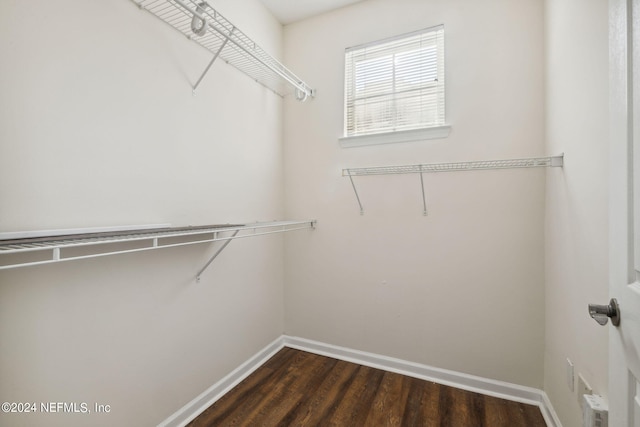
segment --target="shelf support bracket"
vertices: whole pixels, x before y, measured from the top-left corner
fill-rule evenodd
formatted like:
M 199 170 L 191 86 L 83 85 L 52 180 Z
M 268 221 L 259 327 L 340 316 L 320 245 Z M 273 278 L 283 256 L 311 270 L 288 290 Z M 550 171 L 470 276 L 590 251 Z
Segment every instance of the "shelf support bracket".
M 350 171 L 348 170 L 347 170 L 349 178 L 351 182 L 357 201 L 359 205 L 360 211 L 360 215 L 363 215 L 364 213 L 363 207 L 360 199 Z
M 209 266 L 215 259 L 226 247 L 231 241 L 239 232 L 241 230 L 236 230 L 229 239 L 224 242 L 212 256 L 209 260 L 199 272 L 197 273 L 196 278 L 196 282 L 200 283 L 201 276 L 202 274 Z
M 420 167 L 420 178 L 422 194 L 423 206 L 423 215 L 426 216 L 428 215 L 427 210 L 425 193 L 423 176 L 422 167 L 421 165 Z
M 233 33 L 235 26 L 224 40 L 203 72 L 193 87 L 192 94 L 195 95 L 196 90 L 199 85 L 213 64 L 217 59 L 229 40 L 229 38 Z

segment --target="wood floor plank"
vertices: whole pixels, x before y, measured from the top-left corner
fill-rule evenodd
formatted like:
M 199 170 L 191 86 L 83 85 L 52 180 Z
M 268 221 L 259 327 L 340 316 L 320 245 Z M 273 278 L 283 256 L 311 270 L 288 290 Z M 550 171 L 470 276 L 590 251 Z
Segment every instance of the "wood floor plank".
M 531 405 L 522 405 L 525 417 L 525 425 L 533 427 L 546 427 L 546 424 L 539 408 Z
M 273 361 L 272 359 L 248 377 L 208 409 L 188 425 L 194 427 L 216 425 L 247 425 L 254 412 L 259 409 L 260 403 L 271 394 L 288 382 L 287 369 L 299 370 L 304 367 L 305 362 L 315 362 L 314 358 L 309 358 L 310 354 L 289 349 L 282 349 L 288 351 L 280 352 L 275 356 L 283 356 Z M 255 390 L 270 389 L 271 393 L 256 393 Z M 271 361 L 275 369 L 268 367 Z M 275 383 L 276 387 L 270 386 Z M 268 372 L 263 373 L 263 369 Z
M 293 407 L 303 396 L 298 389 L 302 388 L 319 366 L 326 364 L 326 360 L 315 357 L 309 353 L 301 352 L 297 352 L 296 357 L 292 360 L 292 364 L 289 366 L 278 375 L 272 376 L 265 384 L 269 391 L 268 393 L 262 393 L 259 400 L 255 401 L 255 405 L 247 406 L 243 412 L 241 407 L 230 421 L 234 425 L 244 425 L 248 426 L 263 425 L 276 425 L 278 423 L 266 424 L 266 414 L 280 413 L 281 406 Z M 285 413 L 281 413 L 281 418 L 287 415 Z M 222 420 L 223 423 L 227 421 Z
M 441 427 L 474 427 L 480 425 L 478 418 L 474 418 L 471 410 L 470 401 L 470 392 L 454 388 L 448 387 L 443 389 L 440 395 L 440 399 Z
M 283 366 L 287 366 L 290 362 L 291 359 L 297 355 L 297 351 L 290 348 L 284 347 L 263 364 L 262 367 L 269 368 L 275 370 L 281 369 Z
M 384 376 L 384 371 L 366 366 L 360 366 L 354 379 L 337 408 L 329 422 L 330 426 L 357 426 L 364 425 L 369 412 L 371 405 Z
M 232 390 L 191 422 L 190 426 L 320 426 L 351 427 L 368 426 L 489 427 L 546 427 L 540 409 L 535 406 L 504 400 L 335 359 L 288 348 L 284 348 Z
M 237 386 L 208 408 L 189 424 L 189 426 L 196 427 L 215 425 L 219 420 L 227 418 L 238 406 L 239 403 L 245 404 L 250 399 L 255 387 L 262 383 L 268 377 L 273 374 L 273 370 L 266 368 L 257 370 L 254 374 L 245 379 L 242 383 Z
M 439 403 L 441 386 L 435 383 L 421 380 L 415 378 L 411 378 L 411 386 L 402 425 L 405 427 L 422 426 L 421 425 L 436 427 L 440 425 L 440 420 Z
M 484 396 L 485 404 L 485 425 L 489 426 L 504 427 L 508 427 L 509 419 L 510 421 L 508 410 L 503 400 L 494 397 L 488 396 Z
M 513 401 L 508 401 L 506 404 L 508 415 L 510 420 L 515 420 L 522 425 L 525 425 L 535 427 L 541 426 L 543 427 L 547 424 L 542 420 L 540 424 L 540 420 L 536 413 L 531 411 L 531 408 Z M 539 413 L 539 409 L 537 412 Z
M 254 409 L 251 414 L 243 417 L 243 421 L 250 425 L 257 425 L 258 422 L 264 425 L 275 425 L 290 412 L 293 407 L 295 407 L 303 396 L 305 385 L 321 367 L 325 365 L 324 361 L 320 359 L 309 357 L 305 357 L 304 363 L 299 366 L 292 366 L 287 368 L 286 374 L 270 386 L 271 392 L 265 395 L 258 405 Z
M 403 418 L 409 390 L 409 383 L 408 378 L 398 374 L 386 372 L 370 408 L 369 415 L 364 425 L 396 427 L 400 426 Z
M 290 421 L 292 425 L 309 426 L 322 425 L 327 425 L 335 410 L 345 394 L 350 384 L 353 380 L 358 369 L 358 365 L 343 361 L 338 361 L 335 365 L 334 369 L 325 377 L 313 394 L 309 394 L 306 402 L 299 406 L 295 417 Z
M 309 375 L 299 380 L 296 388 L 291 388 L 291 393 L 296 392 L 300 397 L 294 406 L 290 407 L 288 412 L 278 421 L 277 425 L 287 426 L 293 424 L 305 411 L 308 404 L 314 397 L 317 391 L 325 379 L 333 370 L 339 360 L 321 356 L 313 356 L 320 362 L 314 368 L 310 369 Z

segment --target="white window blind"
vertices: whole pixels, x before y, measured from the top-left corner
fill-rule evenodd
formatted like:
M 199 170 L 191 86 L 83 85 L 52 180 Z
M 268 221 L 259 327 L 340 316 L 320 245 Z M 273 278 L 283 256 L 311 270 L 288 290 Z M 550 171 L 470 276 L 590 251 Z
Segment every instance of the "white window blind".
M 445 125 L 444 50 L 444 26 L 439 26 L 401 36 L 347 49 L 345 55 L 345 137 L 400 131 L 440 126 Z

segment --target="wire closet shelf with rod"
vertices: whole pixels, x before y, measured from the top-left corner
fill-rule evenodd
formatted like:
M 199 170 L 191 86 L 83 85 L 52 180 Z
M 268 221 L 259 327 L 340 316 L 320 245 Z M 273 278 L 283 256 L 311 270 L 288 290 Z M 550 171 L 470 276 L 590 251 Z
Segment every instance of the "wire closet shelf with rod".
M 237 239 L 316 228 L 316 220 L 289 220 L 285 221 L 260 222 L 245 224 L 221 224 L 179 227 L 161 226 L 146 226 L 112 231 L 90 230 L 58 230 L 28 233 L 0 233 L 0 270 L 11 269 L 114 255 L 216 242 L 222 242 L 207 262 L 197 273 L 195 277 L 198 282 L 202 274 L 231 241 Z
M 506 169 L 537 168 L 563 167 L 564 163 L 564 153 L 556 156 L 494 160 L 455 162 L 422 164 L 400 165 L 381 166 L 352 168 L 346 168 L 342 170 L 342 176 L 349 178 L 359 206 L 361 215 L 364 215 L 364 209 L 353 178 L 359 176 L 382 175 L 413 174 L 419 174 L 422 194 L 423 210 L 423 215 L 427 216 L 427 211 L 423 173 L 457 172 L 464 171 Z
M 212 53 L 213 57 L 201 75 L 192 88 L 194 93 L 215 61 L 219 58 L 282 97 L 293 94 L 297 100 L 304 101 L 315 95 L 315 91 L 305 82 L 261 47 L 205 1 L 191 0 L 132 0 L 139 8 L 147 11 L 165 22 L 191 40 L 197 43 Z

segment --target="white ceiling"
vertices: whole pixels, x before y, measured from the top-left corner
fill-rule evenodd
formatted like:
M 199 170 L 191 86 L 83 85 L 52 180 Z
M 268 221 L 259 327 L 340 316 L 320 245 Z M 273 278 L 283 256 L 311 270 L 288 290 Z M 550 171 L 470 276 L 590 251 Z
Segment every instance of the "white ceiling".
M 283 25 L 285 25 L 316 15 L 335 9 L 351 4 L 356 3 L 363 0 L 261 0 L 262 2 Z

